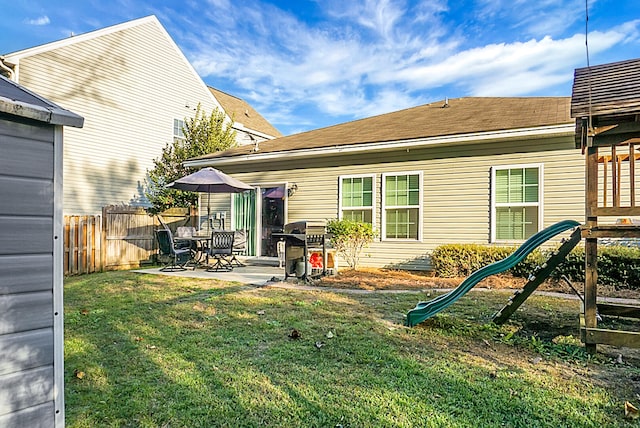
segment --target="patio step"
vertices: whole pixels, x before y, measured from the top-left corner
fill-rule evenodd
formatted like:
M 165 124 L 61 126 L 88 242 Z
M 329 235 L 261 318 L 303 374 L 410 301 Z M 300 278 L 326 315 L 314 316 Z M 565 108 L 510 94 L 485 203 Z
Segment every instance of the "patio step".
M 275 266 L 275 267 L 279 266 L 278 257 L 254 256 L 238 256 L 238 259 L 243 263 L 250 266 Z

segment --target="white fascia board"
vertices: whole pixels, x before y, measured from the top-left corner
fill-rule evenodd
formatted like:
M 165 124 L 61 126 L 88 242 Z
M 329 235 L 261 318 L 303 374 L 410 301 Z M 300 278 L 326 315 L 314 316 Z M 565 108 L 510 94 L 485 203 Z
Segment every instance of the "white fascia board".
M 243 132 L 261 137 L 270 140 L 274 139 L 275 137 L 269 134 L 267 134 L 245 126 L 242 123 L 234 122 L 232 128 Z
M 284 159 L 313 157 L 366 152 L 381 152 L 402 149 L 420 148 L 434 146 L 463 144 L 471 142 L 528 139 L 540 137 L 550 138 L 554 137 L 571 136 L 575 134 L 575 123 L 530 128 L 525 128 L 495 131 L 423 138 L 418 139 L 335 146 L 289 151 L 268 152 L 264 153 L 257 152 L 245 155 L 188 161 L 184 162 L 185 167 L 196 167 L 270 161 Z
M 12 63 L 22 58 L 46 52 L 80 42 L 92 39 L 150 22 L 159 22 L 155 16 L 151 15 L 146 17 L 130 21 L 100 29 L 77 35 L 70 36 L 64 39 L 3 55 L 5 59 Z

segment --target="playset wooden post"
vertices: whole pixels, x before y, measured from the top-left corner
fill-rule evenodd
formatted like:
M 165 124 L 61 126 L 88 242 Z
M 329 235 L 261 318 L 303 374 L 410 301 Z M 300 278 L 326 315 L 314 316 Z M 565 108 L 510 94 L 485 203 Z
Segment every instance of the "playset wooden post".
M 598 344 L 640 348 L 640 333 L 629 331 L 598 328 L 600 316 L 621 316 L 640 319 L 640 307 L 598 303 L 598 239 L 621 239 L 628 240 L 640 239 L 640 206 L 636 205 L 636 177 L 635 162 L 640 157 L 640 60 L 626 61 L 579 69 L 575 71 L 571 108 L 572 117 L 576 118 L 576 144 L 585 154 L 585 223 L 581 230 L 585 241 L 585 267 L 584 306 L 581 318 L 581 338 L 589 352 L 595 352 Z

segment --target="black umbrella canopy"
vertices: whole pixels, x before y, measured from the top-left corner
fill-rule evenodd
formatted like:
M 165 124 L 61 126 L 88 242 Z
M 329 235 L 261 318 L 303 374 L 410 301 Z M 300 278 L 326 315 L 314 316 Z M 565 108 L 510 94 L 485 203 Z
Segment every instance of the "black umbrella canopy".
M 196 172 L 181 178 L 167 185 L 166 187 L 176 189 L 195 192 L 203 192 L 208 194 L 207 199 L 207 218 L 210 222 L 210 205 L 209 194 L 214 193 L 239 193 L 253 189 L 253 187 L 218 170 L 211 167 L 206 167 Z
M 206 167 L 196 172 L 181 178 L 167 185 L 166 187 L 187 191 L 213 193 L 239 193 L 244 191 L 253 189 L 253 187 L 218 170 L 211 167 Z

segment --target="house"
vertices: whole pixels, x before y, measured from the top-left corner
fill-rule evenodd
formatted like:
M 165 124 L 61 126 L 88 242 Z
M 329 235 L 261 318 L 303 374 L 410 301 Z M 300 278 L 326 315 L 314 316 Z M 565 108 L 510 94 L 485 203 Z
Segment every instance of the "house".
M 158 158 L 166 144 L 182 136 L 182 127 L 185 118 L 193 117 L 198 103 L 207 114 L 217 108 L 224 111 L 222 104 L 216 97 L 219 92 L 208 88 L 154 15 L 12 53 L 0 57 L 0 72 L 51 100 L 85 116 L 84 129 L 70 129 L 65 137 L 64 160 L 64 213 L 77 215 L 100 213 L 104 205 L 148 205 L 144 191 L 146 171 L 153 168 L 153 159 Z M 248 120 L 238 121 L 237 134 L 240 143 L 269 139 L 279 135 L 271 126 L 255 126 Z M 252 108 L 244 107 L 254 118 L 259 116 Z
M 263 141 L 283 136 L 280 132 L 251 106 L 246 101 L 217 89 L 209 87 L 209 89 L 215 98 L 220 104 L 225 112 L 234 122 L 233 126 L 237 133 L 237 140 L 239 145 L 252 144 L 258 144 Z
M 445 243 L 517 244 L 548 225 L 564 219 L 584 219 L 584 159 L 574 143 L 575 124 L 570 117 L 570 97 L 481 98 L 471 97 L 446 100 L 267 141 L 189 160 L 186 165 L 194 167 L 212 166 L 257 187 L 253 195 L 216 196 L 212 211 L 230 216 L 230 227 L 248 229 L 256 237 L 250 253 L 259 256 L 273 256 L 273 240 L 269 237 L 286 223 L 303 220 L 322 221 L 333 218 L 348 218 L 371 222 L 380 236 L 367 250 L 361 265 L 413 269 L 429 269 L 429 252 Z
M 0 300 L 0 426 L 8 428 L 17 427 L 64 427 L 63 342 L 62 213 L 62 178 L 63 126 L 82 127 L 83 118 L 54 104 L 7 79 L 0 76 L 0 182 Z

